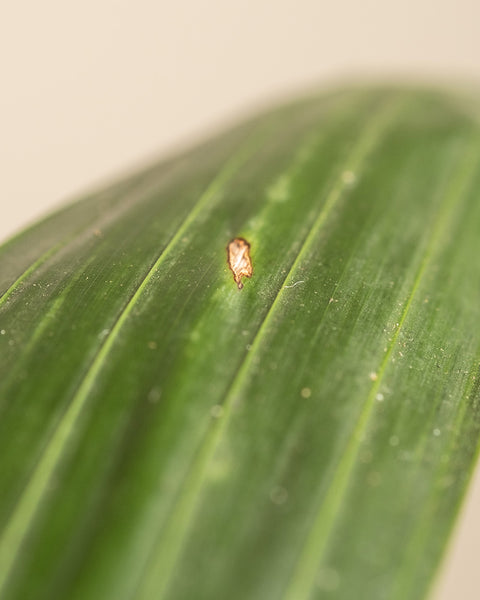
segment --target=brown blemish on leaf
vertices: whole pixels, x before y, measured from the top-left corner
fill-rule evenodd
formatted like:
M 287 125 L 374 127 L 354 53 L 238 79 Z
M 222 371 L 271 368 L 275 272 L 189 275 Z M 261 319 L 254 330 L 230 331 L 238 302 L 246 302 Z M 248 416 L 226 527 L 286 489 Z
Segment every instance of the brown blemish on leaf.
M 244 238 L 235 238 L 227 246 L 228 259 L 227 260 L 229 267 L 233 273 L 234 279 L 239 289 L 243 288 L 242 278 L 245 277 L 251 278 L 253 272 L 250 254 L 250 245 Z

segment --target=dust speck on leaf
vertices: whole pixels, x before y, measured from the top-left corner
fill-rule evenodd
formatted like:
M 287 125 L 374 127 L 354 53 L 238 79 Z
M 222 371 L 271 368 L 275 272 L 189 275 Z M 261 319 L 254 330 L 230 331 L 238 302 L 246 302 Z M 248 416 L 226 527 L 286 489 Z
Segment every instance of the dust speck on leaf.
M 271 490 L 270 494 L 270 498 L 273 503 L 278 505 L 282 505 L 283 504 L 287 501 L 288 497 L 288 491 L 284 488 L 281 486 L 276 486 Z
M 345 185 L 353 185 L 356 181 L 356 176 L 354 172 L 350 170 L 347 170 L 342 173 L 342 180 Z
M 148 394 L 148 401 L 153 404 L 157 403 L 160 400 L 161 396 L 161 390 L 157 388 L 152 388 Z
M 223 413 L 224 411 L 222 406 L 218 404 L 215 405 L 210 408 L 210 413 L 212 417 L 217 419 L 223 416 Z

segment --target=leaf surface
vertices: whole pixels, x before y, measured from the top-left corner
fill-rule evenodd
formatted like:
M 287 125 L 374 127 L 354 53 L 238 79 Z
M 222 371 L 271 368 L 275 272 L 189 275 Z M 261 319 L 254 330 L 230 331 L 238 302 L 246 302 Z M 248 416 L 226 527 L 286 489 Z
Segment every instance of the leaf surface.
M 464 102 L 437 92 L 384 89 L 341 91 L 281 107 L 176 158 L 150 168 L 62 210 L 0 248 L 0 482 L 0 598 L 152 600 L 272 599 L 411 600 L 423 598 L 445 545 L 477 453 L 479 433 L 480 293 L 480 132 L 477 118 Z M 239 292 L 227 265 L 226 246 L 237 236 L 251 244 L 253 275 Z

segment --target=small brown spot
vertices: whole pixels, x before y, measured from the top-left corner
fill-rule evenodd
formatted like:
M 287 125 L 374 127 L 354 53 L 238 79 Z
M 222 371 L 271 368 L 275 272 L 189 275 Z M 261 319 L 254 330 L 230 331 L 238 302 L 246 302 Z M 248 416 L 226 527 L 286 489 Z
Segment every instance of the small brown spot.
M 239 289 L 243 288 L 242 278 L 245 277 L 251 278 L 253 272 L 250 254 L 250 245 L 244 238 L 235 238 L 227 246 L 228 259 L 227 260 L 229 267 L 233 273 L 234 279 Z

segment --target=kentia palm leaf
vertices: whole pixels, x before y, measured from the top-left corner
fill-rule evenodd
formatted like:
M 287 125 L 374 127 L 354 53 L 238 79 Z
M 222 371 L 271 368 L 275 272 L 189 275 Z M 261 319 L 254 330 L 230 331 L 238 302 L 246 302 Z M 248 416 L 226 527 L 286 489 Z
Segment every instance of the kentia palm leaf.
M 10 241 L 0 251 L 0 457 L 0 599 L 128 600 L 301 600 L 305 599 L 406 600 L 423 598 L 440 558 L 475 460 L 479 441 L 480 133 L 477 116 L 464 101 L 430 91 L 394 90 L 340 91 L 279 108 L 183 155 L 146 170 L 62 210 Z M 226 245 L 236 237 L 249 243 L 254 275 L 239 290 L 227 265 Z

